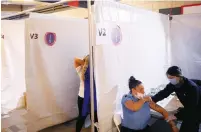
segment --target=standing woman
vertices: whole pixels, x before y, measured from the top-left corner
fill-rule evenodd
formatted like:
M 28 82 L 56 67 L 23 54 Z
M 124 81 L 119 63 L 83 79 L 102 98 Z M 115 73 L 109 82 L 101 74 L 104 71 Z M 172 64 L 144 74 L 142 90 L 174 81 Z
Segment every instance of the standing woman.
M 90 78 L 89 55 L 87 55 L 83 60 L 81 59 L 76 58 L 74 62 L 75 67 L 80 79 L 80 85 L 78 97 L 78 102 L 79 114 L 78 119 L 76 123 L 76 132 L 80 132 L 87 116 L 90 112 Z M 95 102 L 94 107 L 95 105 L 94 112 L 94 121 L 98 123 L 96 101 Z M 96 93 L 95 89 L 94 90 L 94 100 L 96 100 L 96 96 L 95 92 Z M 97 128 L 95 126 L 95 132 L 97 132 Z M 95 88 L 95 82 L 94 83 L 94 88 Z
M 80 83 L 78 97 L 78 104 L 79 114 L 76 124 L 76 132 L 80 132 L 85 121 L 86 117 L 83 117 L 82 114 L 82 110 L 84 99 L 84 75 L 87 69 L 89 62 L 89 56 L 88 54 L 85 58 L 84 56 L 84 59 L 75 58 L 74 62 L 74 66 L 77 72 L 80 79 Z

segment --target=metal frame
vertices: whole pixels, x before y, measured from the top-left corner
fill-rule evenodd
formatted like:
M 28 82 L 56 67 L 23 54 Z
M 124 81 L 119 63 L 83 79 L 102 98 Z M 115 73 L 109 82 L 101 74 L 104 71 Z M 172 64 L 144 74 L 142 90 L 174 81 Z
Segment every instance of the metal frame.
M 92 10 L 91 5 L 91 0 L 87 0 L 88 14 L 88 18 L 89 34 L 89 47 L 90 63 L 90 93 L 91 109 L 91 132 L 94 132 L 94 85 L 93 81 L 94 75 L 93 70 L 94 72 L 93 67 L 93 44 L 94 40 L 93 35 L 94 34 L 93 31 L 93 25 L 94 27 L 93 22 Z
M 44 5 L 41 7 L 29 9 L 21 12 L 15 13 L 17 14 L 10 15 L 3 17 L 1 17 L 1 20 L 5 19 L 9 19 L 9 18 L 13 17 L 17 16 L 15 17 L 22 15 L 26 15 L 32 12 L 34 12 L 42 10 L 49 8 L 55 8 L 53 7 L 58 6 L 70 1 L 72 0 L 64 0 L 66 1 L 62 1 L 54 3 L 48 5 Z

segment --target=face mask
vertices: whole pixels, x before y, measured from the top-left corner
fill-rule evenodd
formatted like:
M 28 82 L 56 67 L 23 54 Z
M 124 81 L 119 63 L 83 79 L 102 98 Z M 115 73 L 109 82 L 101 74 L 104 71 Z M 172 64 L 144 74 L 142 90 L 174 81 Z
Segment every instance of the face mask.
M 172 78 L 174 79 L 169 79 L 170 83 L 174 85 L 178 84 L 177 80 L 175 79 L 177 78 Z
M 144 96 L 145 95 L 141 93 L 137 93 L 136 96 L 138 99 L 142 99 Z

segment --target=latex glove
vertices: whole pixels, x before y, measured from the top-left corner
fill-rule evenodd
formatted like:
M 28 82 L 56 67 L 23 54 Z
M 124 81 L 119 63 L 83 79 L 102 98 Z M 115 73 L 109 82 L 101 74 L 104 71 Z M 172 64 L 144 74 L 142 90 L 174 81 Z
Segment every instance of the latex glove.
M 172 121 L 178 119 L 173 115 L 169 115 L 167 119 L 166 118 L 167 122 Z
M 169 113 L 173 115 L 177 114 L 179 112 L 177 108 L 176 110 L 174 110 L 170 112 Z

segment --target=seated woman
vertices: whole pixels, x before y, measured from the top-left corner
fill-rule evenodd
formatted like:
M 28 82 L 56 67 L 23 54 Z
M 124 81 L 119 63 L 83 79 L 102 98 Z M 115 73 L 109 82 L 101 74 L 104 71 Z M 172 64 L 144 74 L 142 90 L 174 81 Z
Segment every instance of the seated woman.
M 173 121 L 171 120 L 176 118 L 172 117 L 174 116 L 169 116 L 167 111 L 158 105 L 151 101 L 151 98 L 147 96 L 148 97 L 144 96 L 144 88 L 141 81 L 137 80 L 132 76 L 131 76 L 129 80 L 129 85 L 130 93 L 126 95 L 124 95 L 122 99 L 123 113 L 123 118 L 122 123 L 121 132 L 150 132 L 151 130 L 149 126 L 148 125 L 148 121 L 149 121 L 151 117 L 150 108 L 162 114 L 163 115 L 165 120 L 169 123 L 171 127 L 173 132 L 178 132 L 178 130 Z

